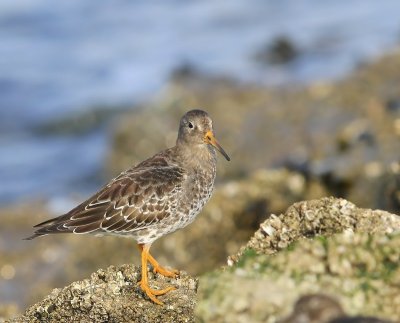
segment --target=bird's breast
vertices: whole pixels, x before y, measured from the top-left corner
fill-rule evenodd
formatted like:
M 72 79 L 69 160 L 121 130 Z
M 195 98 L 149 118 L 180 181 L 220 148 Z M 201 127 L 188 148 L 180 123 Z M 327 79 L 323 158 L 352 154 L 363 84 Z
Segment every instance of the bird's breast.
M 210 198 L 212 194 L 214 183 L 215 175 L 215 170 L 210 172 L 211 171 L 195 170 L 192 174 L 188 176 L 187 181 L 185 188 L 185 195 L 181 200 L 181 210 L 183 210 L 183 214 L 181 216 L 185 218 L 185 222 L 189 223 L 193 221 L 196 216 L 201 210 Z

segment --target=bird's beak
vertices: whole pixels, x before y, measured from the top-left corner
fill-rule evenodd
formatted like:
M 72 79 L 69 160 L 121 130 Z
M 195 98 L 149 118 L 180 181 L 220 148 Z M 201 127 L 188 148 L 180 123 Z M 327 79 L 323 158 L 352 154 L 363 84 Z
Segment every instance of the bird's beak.
M 210 129 L 205 135 L 204 139 L 205 143 L 209 144 L 213 146 L 225 157 L 227 161 L 230 161 L 230 158 L 215 138 L 213 133 Z

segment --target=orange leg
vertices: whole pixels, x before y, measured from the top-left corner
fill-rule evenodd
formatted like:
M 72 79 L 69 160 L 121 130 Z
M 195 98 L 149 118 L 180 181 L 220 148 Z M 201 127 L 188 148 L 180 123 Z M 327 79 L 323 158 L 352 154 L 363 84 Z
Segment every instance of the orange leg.
M 170 291 L 175 289 L 175 287 L 170 286 L 165 289 L 159 290 L 155 290 L 150 288 L 148 283 L 147 268 L 147 261 L 150 261 L 150 253 L 149 255 L 150 244 L 147 244 L 139 246 L 142 250 L 141 254 L 142 276 L 141 280 L 139 283 L 141 288 L 151 300 L 157 304 L 161 305 L 164 304 L 155 297 L 161 295 L 168 293 Z
M 174 269 L 170 270 L 167 269 L 163 267 L 153 258 L 149 252 L 148 255 L 148 260 L 153 267 L 153 271 L 154 273 L 158 273 L 166 277 L 176 278 L 175 277 L 179 274 L 179 271 Z M 138 244 L 138 247 L 141 252 L 143 251 L 144 246 L 140 244 Z

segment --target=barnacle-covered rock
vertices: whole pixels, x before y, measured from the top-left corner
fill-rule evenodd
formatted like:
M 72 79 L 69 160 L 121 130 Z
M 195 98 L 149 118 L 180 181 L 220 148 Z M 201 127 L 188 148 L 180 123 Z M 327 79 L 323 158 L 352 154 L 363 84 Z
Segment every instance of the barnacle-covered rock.
M 288 246 L 293 242 L 301 238 L 305 238 L 320 235 L 328 236 L 335 233 L 346 232 L 392 233 L 400 230 L 400 217 L 385 211 L 365 209 L 358 208 L 352 203 L 346 200 L 330 197 L 296 203 L 290 207 L 286 212 L 279 215 L 272 215 L 260 225 L 260 228 L 255 233 L 246 246 L 242 247 L 238 255 L 230 256 L 229 263 L 232 264 L 237 261 L 246 249 L 250 248 L 262 254 L 272 254 Z
M 140 268 L 128 265 L 118 267 L 111 266 L 105 270 L 101 269 L 91 275 L 88 279 L 74 282 L 70 285 L 61 289 L 55 289 L 45 298 L 36 304 L 29 307 L 23 315 L 10 320 L 9 322 L 21 323 L 26 322 L 134 322 L 194 322 L 193 312 L 196 302 L 197 280 L 182 272 L 178 279 L 167 279 L 158 275 L 151 283 L 161 289 L 172 284 L 178 288 L 159 298 L 166 304 L 161 306 L 149 301 L 140 290 L 138 283 L 140 276 Z

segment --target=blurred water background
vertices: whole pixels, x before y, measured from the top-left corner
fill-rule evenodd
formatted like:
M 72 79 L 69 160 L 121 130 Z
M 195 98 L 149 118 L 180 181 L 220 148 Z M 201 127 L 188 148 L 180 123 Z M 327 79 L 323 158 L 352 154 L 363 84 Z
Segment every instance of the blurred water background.
M 227 76 L 246 82 L 266 83 L 271 85 L 305 84 L 318 80 L 330 80 L 343 77 L 360 63 L 374 58 L 398 45 L 400 36 L 400 0 L 377 1 L 373 0 L 322 1 L 314 0 L 268 1 L 253 0 L 217 1 L 100 1 L 2 0 L 0 7 L 0 204 L 7 204 L 22 199 L 44 197 L 55 199 L 77 193 L 87 194 L 95 190 L 102 180 L 100 175 L 108 143 L 107 125 L 117 110 L 131 108 L 159 93 L 167 83 L 172 72 L 182 66 L 189 65 L 206 74 Z M 298 53 L 294 59 L 285 64 L 260 64 L 255 58 L 258 52 L 279 37 L 285 37 L 293 43 Z M 62 131 L 63 120 L 78 118 L 95 118 L 98 111 L 107 111 L 99 122 L 93 122 L 94 126 L 72 131 Z

